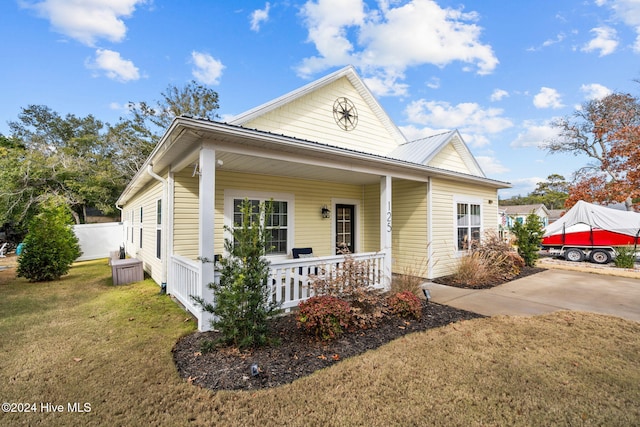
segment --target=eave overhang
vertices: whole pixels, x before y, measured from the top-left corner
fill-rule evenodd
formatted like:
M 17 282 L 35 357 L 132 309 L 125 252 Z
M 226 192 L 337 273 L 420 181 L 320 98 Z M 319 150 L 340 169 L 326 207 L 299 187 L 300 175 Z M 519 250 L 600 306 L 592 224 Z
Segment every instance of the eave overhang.
M 288 168 L 289 174 L 283 173 L 284 169 L 271 167 L 272 175 L 297 176 L 291 174 L 300 173 L 300 178 L 313 179 L 313 171 L 321 172 L 326 170 L 324 180 L 341 182 L 350 175 L 361 179 L 367 176 L 374 180 L 380 176 L 389 175 L 393 177 L 426 182 L 431 178 L 440 178 L 463 183 L 475 184 L 497 189 L 512 187 L 509 183 L 486 178 L 432 167 L 408 161 L 351 150 L 317 142 L 299 139 L 277 134 L 209 120 L 181 116 L 174 120 L 138 173 L 134 176 L 117 201 L 117 205 L 123 205 L 151 180 L 146 168 L 151 165 L 155 173 L 162 173 L 169 167 L 176 171 L 197 162 L 199 150 L 207 144 L 216 149 L 216 158 L 227 156 L 231 159 L 242 157 L 246 166 L 248 158 L 257 159 L 263 162 L 279 162 L 296 167 Z M 253 171 L 248 167 L 242 172 L 253 173 L 261 173 L 257 163 Z

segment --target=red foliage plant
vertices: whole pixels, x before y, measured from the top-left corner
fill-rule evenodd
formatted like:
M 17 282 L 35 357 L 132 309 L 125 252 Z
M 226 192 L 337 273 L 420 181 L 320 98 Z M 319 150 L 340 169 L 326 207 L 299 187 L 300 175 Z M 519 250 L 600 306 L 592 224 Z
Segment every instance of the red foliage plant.
M 391 312 L 404 317 L 409 317 L 413 316 L 417 319 L 421 318 L 422 308 L 422 304 L 419 298 L 411 291 L 404 291 L 392 295 L 389 299 L 389 305 Z
M 350 304 L 347 302 L 336 297 L 327 295 L 313 296 L 307 300 L 300 303 L 297 318 L 299 326 L 303 327 L 311 334 L 322 340 L 328 340 L 338 337 L 349 326 L 352 317 Z

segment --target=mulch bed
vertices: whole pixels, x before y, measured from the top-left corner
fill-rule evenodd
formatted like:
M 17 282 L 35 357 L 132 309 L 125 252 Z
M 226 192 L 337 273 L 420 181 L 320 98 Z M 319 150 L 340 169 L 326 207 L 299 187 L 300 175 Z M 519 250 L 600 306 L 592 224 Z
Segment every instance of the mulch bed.
M 206 353 L 201 353 L 201 343 L 206 340 L 215 340 L 219 335 L 215 332 L 194 333 L 184 337 L 177 342 L 173 350 L 174 361 L 180 375 L 191 383 L 216 391 L 221 390 L 251 390 L 275 387 L 286 384 L 350 357 L 358 355 L 378 347 L 404 335 L 446 325 L 460 320 L 484 317 L 478 314 L 433 303 L 424 303 L 421 320 L 388 316 L 376 328 L 346 332 L 340 338 L 326 342 L 319 342 L 298 327 L 294 315 L 287 315 L 271 320 L 270 330 L 273 337 L 279 338 L 279 345 L 268 346 L 241 353 L 236 349 L 222 348 Z M 254 376 L 251 371 L 252 364 L 258 366 L 258 374 Z
M 464 283 L 457 282 L 453 276 L 446 276 L 438 278 L 432 280 L 433 283 L 436 283 L 450 286 L 468 289 L 488 289 L 511 281 L 538 273 L 546 270 L 546 268 L 534 267 L 530 267 L 524 266 L 518 275 L 512 278 L 501 278 L 487 284 L 477 285 L 471 285 Z
M 435 303 L 424 302 L 420 320 L 391 316 L 385 317 L 376 328 L 362 330 L 348 331 L 339 338 L 328 342 L 319 342 L 299 328 L 294 315 L 287 315 L 270 320 L 271 336 L 277 338 L 279 344 L 242 352 L 234 348 L 219 348 L 207 353 L 202 352 L 202 342 L 215 341 L 220 335 L 216 332 L 193 333 L 180 339 L 172 349 L 175 364 L 180 375 L 191 383 L 214 391 L 225 390 L 253 390 L 275 387 L 286 384 L 345 359 L 377 348 L 406 334 L 423 331 L 463 320 L 485 317 L 478 314 Z M 525 267 L 516 278 L 499 280 L 486 286 L 474 287 L 452 281 L 450 276 L 432 280 L 436 283 L 465 288 L 484 289 L 547 270 L 543 268 Z M 257 367 L 257 375 L 252 374 L 252 366 Z

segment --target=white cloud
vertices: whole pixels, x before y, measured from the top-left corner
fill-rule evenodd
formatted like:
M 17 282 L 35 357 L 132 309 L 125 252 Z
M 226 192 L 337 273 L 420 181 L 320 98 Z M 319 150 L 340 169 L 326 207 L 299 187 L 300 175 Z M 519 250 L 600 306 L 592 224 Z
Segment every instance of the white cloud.
M 585 93 L 585 98 L 588 100 L 601 99 L 611 94 L 612 90 L 600 84 L 593 83 L 591 84 L 586 84 L 581 86 L 580 90 Z
M 399 75 L 391 72 L 386 73 L 378 72 L 371 76 L 363 78 L 364 82 L 371 91 L 378 96 L 404 96 L 408 94 L 408 85 L 398 81 L 404 79 L 404 74 Z
M 588 52 L 599 51 L 599 55 L 600 57 L 608 55 L 615 51 L 619 43 L 617 39 L 617 34 L 615 29 L 608 27 L 595 27 L 590 32 L 595 34 L 595 38 L 590 41 L 582 48 L 583 51 Z
M 475 157 L 483 171 L 488 175 L 498 174 L 508 172 L 511 170 L 502 164 L 498 159 L 492 156 L 483 156 L 479 155 Z
M 264 9 L 258 9 L 253 11 L 251 15 L 251 25 L 250 27 L 252 31 L 258 32 L 262 23 L 268 21 L 270 8 L 270 4 L 271 3 L 267 2 Z
M 409 141 L 413 141 L 424 138 L 439 134 L 445 132 L 449 131 L 449 129 L 438 128 L 438 129 L 427 127 L 417 127 L 414 125 L 410 125 L 406 126 L 399 126 L 400 130 L 407 139 Z
M 557 35 L 555 39 L 549 39 L 543 42 L 542 46 L 545 47 L 551 46 L 551 45 L 559 43 L 563 41 L 566 37 L 567 36 L 563 33 L 561 33 Z
M 36 11 L 38 15 L 50 21 L 54 30 L 72 38 L 88 46 L 94 46 L 97 39 L 104 39 L 114 42 L 119 42 L 124 39 L 127 29 L 122 19 L 130 17 L 133 13 L 137 5 L 145 3 L 149 0 L 93 0 L 89 1 L 77 0 L 43 0 L 35 3 L 19 2 L 22 6 Z
M 518 134 L 515 140 L 510 143 L 510 146 L 515 148 L 532 147 L 543 149 L 546 145 L 546 141 L 558 137 L 558 130 L 550 125 L 551 121 L 546 121 L 541 123 L 534 121 L 524 121 L 522 126 L 524 130 Z
M 561 97 L 556 89 L 546 87 L 542 87 L 539 93 L 534 96 L 533 101 L 534 106 L 539 109 L 544 108 L 553 108 L 555 109 L 564 107 L 561 101 Z
M 516 179 L 511 181 L 512 188 L 508 189 L 504 189 L 499 190 L 500 198 L 507 198 L 518 195 L 526 195 L 534 191 L 537 187 L 538 183 L 547 180 L 539 177 L 529 177 L 527 178 Z
M 410 103 L 406 108 L 405 111 L 410 122 L 424 125 L 441 126 L 450 129 L 459 129 L 463 132 L 474 133 L 498 133 L 514 125 L 509 119 L 502 117 L 503 109 L 494 108 L 482 109 L 480 105 L 476 103 L 461 103 L 454 106 L 446 102 L 440 101 L 428 101 L 421 99 Z
M 613 10 L 616 17 L 626 25 L 632 28 L 636 32 L 637 36 L 633 48 L 636 53 L 640 53 L 640 1 L 636 0 L 612 0 L 608 1 L 604 0 L 598 0 L 596 5 L 601 6 L 608 5 Z
M 377 82 L 397 85 L 398 76 L 404 77 L 405 68 L 425 64 L 431 64 L 442 67 L 456 61 L 472 65 L 478 74 L 490 74 L 499 63 L 491 46 L 480 41 L 482 28 L 476 24 L 478 17 L 476 13 L 464 13 L 461 9 L 441 8 L 434 0 L 412 0 L 402 3 L 381 0 L 378 10 L 361 0 L 309 0 L 303 7 L 301 13 L 308 31 L 308 41 L 314 44 L 319 55 L 304 59 L 297 69 L 300 75 L 306 77 L 330 67 L 353 64 L 361 68 L 365 74 L 377 73 L 394 76 L 390 79 L 378 77 Z M 378 93 L 399 93 L 394 89 L 381 89 Z
M 427 87 L 428 87 L 432 89 L 436 89 L 440 88 L 440 83 L 441 85 L 440 79 L 436 77 L 433 77 L 426 83 Z
M 119 52 L 106 49 L 97 49 L 94 61 L 87 61 L 86 64 L 87 68 L 100 71 L 105 74 L 108 78 L 123 82 L 127 82 L 133 80 L 138 80 L 140 77 L 139 69 L 135 66 L 133 62 L 122 58 Z
M 527 48 L 527 51 L 529 51 L 533 52 L 542 50 L 544 48 L 560 43 L 564 40 L 565 40 L 566 36 L 564 33 L 559 33 L 556 37 L 555 39 L 548 39 L 543 42 L 540 46 L 536 47 L 531 47 Z
M 193 51 L 191 54 L 192 62 L 195 67 L 192 71 L 192 74 L 198 82 L 210 85 L 214 85 L 219 84 L 219 80 L 222 74 L 222 71 L 225 67 L 222 62 L 205 53 Z
M 505 90 L 501 89 L 495 89 L 491 95 L 490 98 L 491 101 L 499 101 L 503 99 L 504 98 L 509 96 L 509 92 Z

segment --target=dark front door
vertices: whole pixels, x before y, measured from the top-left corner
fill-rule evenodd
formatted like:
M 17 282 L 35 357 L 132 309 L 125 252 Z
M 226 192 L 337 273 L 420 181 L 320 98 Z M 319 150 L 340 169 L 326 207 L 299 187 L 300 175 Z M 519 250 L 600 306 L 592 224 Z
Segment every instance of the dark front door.
M 336 232 L 336 253 L 341 253 L 341 248 L 346 247 L 350 253 L 354 253 L 355 245 L 355 205 L 340 204 L 336 204 L 336 213 L 335 218 L 336 222 L 335 226 Z

